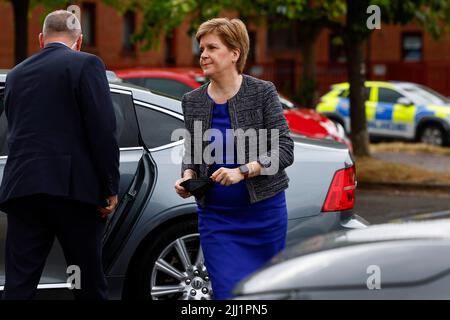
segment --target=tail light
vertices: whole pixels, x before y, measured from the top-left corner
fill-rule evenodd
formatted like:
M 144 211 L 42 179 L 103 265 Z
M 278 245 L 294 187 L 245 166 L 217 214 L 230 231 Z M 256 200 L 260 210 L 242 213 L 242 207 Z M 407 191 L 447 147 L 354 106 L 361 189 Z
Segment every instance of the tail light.
M 356 179 L 356 173 L 355 166 L 354 166 L 337 171 L 335 174 L 331 184 L 325 201 L 322 210 L 322 212 L 340 211 L 352 209 L 354 206 L 355 199 Z

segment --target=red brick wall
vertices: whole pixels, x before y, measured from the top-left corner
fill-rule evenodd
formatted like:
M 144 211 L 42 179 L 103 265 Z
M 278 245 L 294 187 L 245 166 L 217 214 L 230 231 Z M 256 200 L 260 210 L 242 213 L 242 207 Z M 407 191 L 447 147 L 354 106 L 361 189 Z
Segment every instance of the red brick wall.
M 0 1 L 0 11 L 1 15 L 0 22 L 0 68 L 7 68 L 11 67 L 14 63 L 14 32 L 12 8 L 10 4 Z
M 104 4 L 100 1 L 90 1 L 97 3 L 96 12 L 96 47 L 88 47 L 84 46 L 82 50 L 100 55 L 109 69 L 139 66 L 160 66 L 164 64 L 164 43 L 162 40 L 158 51 L 148 51 L 144 53 L 140 51 L 138 47 L 134 55 L 127 54 L 122 51 L 122 24 L 123 18 L 116 10 Z M 0 68 L 11 68 L 14 64 L 14 31 L 12 7 L 10 3 L 0 2 L 0 10 L 2 17 L 0 20 L 0 39 L 1 43 L 0 58 Z M 28 50 L 30 56 L 39 50 L 38 35 L 41 31 L 43 20 L 46 10 L 40 6 L 30 13 L 30 17 L 28 33 Z M 142 20 L 141 14 L 137 14 L 136 26 L 139 26 Z
M 436 41 L 427 33 L 423 31 L 423 63 L 406 65 L 401 60 L 401 32 L 422 31 L 419 26 L 412 24 L 406 26 L 382 25 L 381 30 L 375 30 L 372 34 L 370 40 L 371 51 L 370 56 L 372 66 L 379 63 L 384 64 L 388 67 L 387 74 L 378 78 L 382 79 L 388 76 L 398 77 L 409 75 L 401 70 L 411 71 L 411 80 L 425 83 L 450 96 L 450 34 Z M 122 49 L 123 18 L 116 10 L 104 4 L 99 0 L 87 0 L 97 4 L 96 11 L 96 46 L 92 48 L 83 47 L 83 50 L 99 55 L 104 61 L 108 69 L 113 69 L 144 66 L 157 67 L 165 67 L 165 38 L 161 35 L 159 49 L 145 52 L 141 52 L 139 44 L 134 54 L 125 53 Z M 264 22 L 258 25 L 249 24 L 248 29 L 256 33 L 256 63 L 266 67 L 264 74 L 269 80 L 274 80 L 277 69 L 274 64 L 276 60 L 284 59 L 293 61 L 294 66 L 290 72 L 294 73 L 294 81 L 293 88 L 298 87 L 301 70 L 301 56 L 297 50 L 273 51 L 267 41 L 267 28 Z M 329 64 L 329 30 L 323 30 L 319 36 L 315 47 L 321 89 L 325 90 L 329 83 L 345 80 L 346 75 L 344 65 Z M 0 21 L 0 68 L 11 68 L 14 64 L 14 46 L 13 17 L 11 3 L 0 2 L 0 10 L 2 17 Z M 192 39 L 186 32 L 189 28 L 188 19 L 174 32 L 175 38 L 174 54 L 176 65 L 181 67 L 198 66 L 198 62 L 194 60 L 192 49 Z M 41 6 L 30 12 L 29 33 L 29 55 L 39 51 L 37 37 L 40 32 L 45 11 Z M 136 28 L 142 23 L 142 13 L 137 13 Z M 236 14 L 224 13 L 224 16 L 235 17 Z

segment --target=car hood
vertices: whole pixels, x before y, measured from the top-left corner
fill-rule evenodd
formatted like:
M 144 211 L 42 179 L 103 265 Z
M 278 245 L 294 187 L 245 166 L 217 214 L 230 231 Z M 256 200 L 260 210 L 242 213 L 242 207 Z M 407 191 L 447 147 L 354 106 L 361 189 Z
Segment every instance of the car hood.
M 280 254 L 276 256 L 263 268 L 248 277 L 237 286 L 236 291 L 237 295 L 245 295 L 288 290 L 316 290 L 347 287 L 352 288 L 365 288 L 369 277 L 374 270 L 379 270 L 382 281 L 382 287 L 408 285 L 435 277 L 450 272 L 450 256 L 448 252 L 450 248 L 450 219 L 440 219 L 432 221 L 376 225 L 363 229 L 357 229 L 344 232 L 338 232 L 312 238 L 298 244 L 289 247 Z
M 449 117 L 450 115 L 450 104 L 446 105 L 440 105 L 430 104 L 426 106 L 427 111 L 428 110 L 430 110 L 435 112 L 436 116 L 441 117 Z
M 294 132 L 298 134 L 302 134 L 309 137 L 317 138 L 322 139 L 331 136 L 333 137 L 338 135 L 336 127 L 333 122 L 326 117 L 322 115 L 311 109 L 293 109 L 291 110 L 284 110 L 284 114 L 290 129 Z

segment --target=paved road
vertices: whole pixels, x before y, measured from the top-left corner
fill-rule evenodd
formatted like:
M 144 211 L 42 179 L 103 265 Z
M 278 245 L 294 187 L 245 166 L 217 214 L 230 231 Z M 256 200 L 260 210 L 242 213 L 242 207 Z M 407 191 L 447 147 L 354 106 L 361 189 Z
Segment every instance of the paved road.
M 417 191 L 385 190 L 357 190 L 356 195 L 356 199 L 354 212 L 373 224 L 385 222 L 389 220 L 412 215 L 446 210 L 450 210 L 450 193 L 444 193 Z

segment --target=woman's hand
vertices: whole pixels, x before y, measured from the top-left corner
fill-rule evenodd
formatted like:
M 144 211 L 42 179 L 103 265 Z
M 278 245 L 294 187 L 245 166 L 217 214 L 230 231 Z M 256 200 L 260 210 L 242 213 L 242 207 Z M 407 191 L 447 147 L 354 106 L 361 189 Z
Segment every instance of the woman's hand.
M 194 177 L 195 175 L 192 170 L 189 170 L 189 169 L 184 172 L 183 178 L 179 179 L 175 182 L 175 188 L 176 192 L 180 197 L 185 198 L 192 196 L 192 194 L 188 192 L 185 188 L 180 185 L 182 182 L 190 179 Z
M 231 169 L 222 167 L 215 171 L 211 176 L 212 180 L 215 182 L 219 183 L 222 185 L 229 186 L 229 185 L 238 183 L 245 178 L 238 168 Z
M 191 178 L 184 177 L 180 179 L 178 179 L 175 183 L 175 188 L 176 192 L 179 196 L 183 198 L 187 198 L 191 196 L 192 194 L 188 192 L 185 188 L 180 185 L 183 181 L 190 179 Z

